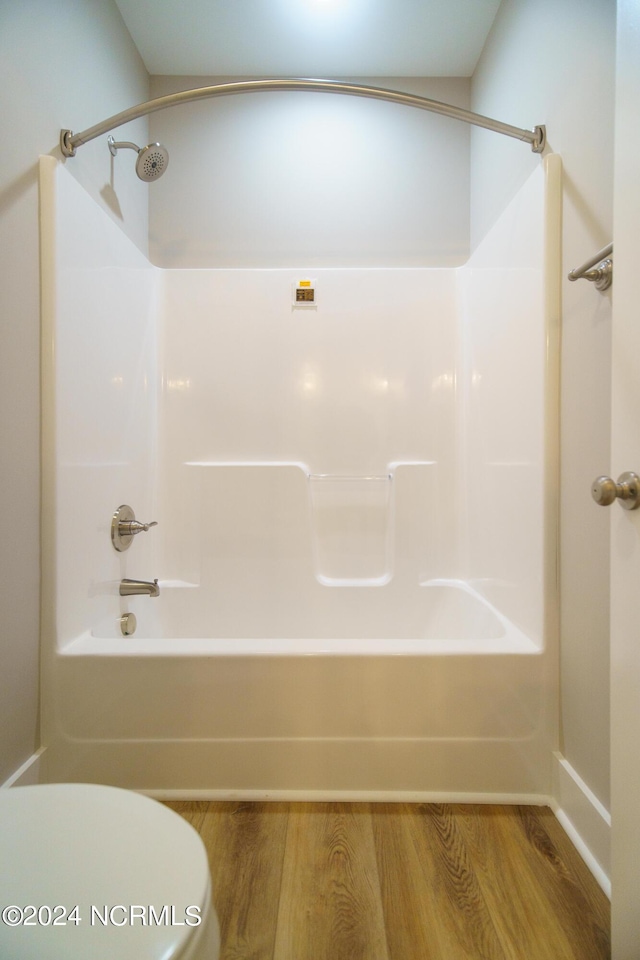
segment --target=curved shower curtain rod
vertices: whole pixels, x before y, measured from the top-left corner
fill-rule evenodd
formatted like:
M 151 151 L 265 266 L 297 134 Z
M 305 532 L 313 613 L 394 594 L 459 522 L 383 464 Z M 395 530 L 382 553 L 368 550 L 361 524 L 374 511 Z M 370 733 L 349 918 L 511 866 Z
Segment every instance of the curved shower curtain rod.
M 545 145 L 545 126 L 537 126 L 530 130 L 521 129 L 443 102 L 387 89 L 325 79 L 260 79 L 219 84 L 182 91 L 141 103 L 117 114 L 77 134 L 68 129 L 61 130 L 60 139 L 61 151 L 66 158 L 75 156 L 77 147 L 125 123 L 156 111 L 183 103 L 220 96 L 263 91 L 277 91 L 304 90 L 351 95 L 403 104 L 454 118 L 530 143 L 533 153 L 541 153 Z

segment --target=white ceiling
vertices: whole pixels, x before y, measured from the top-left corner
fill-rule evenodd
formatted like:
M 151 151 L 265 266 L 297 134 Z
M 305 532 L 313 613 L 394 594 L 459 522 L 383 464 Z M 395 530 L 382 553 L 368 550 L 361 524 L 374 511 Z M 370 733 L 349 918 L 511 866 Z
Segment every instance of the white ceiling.
M 501 0 L 116 0 L 125 22 L 150 74 L 221 76 L 322 76 L 329 77 L 370 76 L 470 76 L 473 72 Z

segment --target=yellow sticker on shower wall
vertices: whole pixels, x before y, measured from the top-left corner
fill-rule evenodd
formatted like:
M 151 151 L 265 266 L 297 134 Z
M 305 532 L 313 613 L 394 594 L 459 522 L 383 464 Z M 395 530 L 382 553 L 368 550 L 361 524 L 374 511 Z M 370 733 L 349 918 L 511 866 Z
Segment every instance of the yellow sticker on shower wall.
M 317 303 L 317 296 L 316 283 L 314 279 L 300 279 L 292 285 L 292 307 L 315 307 Z

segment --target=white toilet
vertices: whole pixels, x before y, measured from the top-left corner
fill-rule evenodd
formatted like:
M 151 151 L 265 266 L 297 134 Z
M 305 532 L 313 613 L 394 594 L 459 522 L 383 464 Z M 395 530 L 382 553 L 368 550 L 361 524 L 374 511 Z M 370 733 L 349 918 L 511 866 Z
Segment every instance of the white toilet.
M 219 953 L 219 928 L 211 900 L 210 874 L 204 845 L 195 830 L 173 811 L 146 797 L 118 788 L 86 784 L 52 784 L 0 790 L 0 958 L 14 960 L 148 960 L 217 960 Z

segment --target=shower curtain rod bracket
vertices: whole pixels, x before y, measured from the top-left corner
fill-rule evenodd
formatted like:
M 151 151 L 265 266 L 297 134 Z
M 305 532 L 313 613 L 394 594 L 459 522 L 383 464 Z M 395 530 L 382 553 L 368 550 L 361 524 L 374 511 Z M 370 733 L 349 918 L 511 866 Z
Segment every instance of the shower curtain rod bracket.
M 546 146 L 546 125 L 538 125 L 533 128 L 532 133 L 534 134 L 534 138 L 531 143 L 531 151 L 539 154 L 543 152 Z
M 64 157 L 74 157 L 76 154 L 76 147 L 71 144 L 70 141 L 73 134 L 70 129 L 62 129 L 60 132 L 60 148 Z
M 182 103 L 241 93 L 253 93 L 261 91 L 289 91 L 293 90 L 343 94 L 387 101 L 418 108 L 434 113 L 446 116 L 527 142 L 534 153 L 542 153 L 546 143 L 545 126 L 539 125 L 528 131 L 449 104 L 416 95 L 393 90 L 334 80 L 303 78 L 270 78 L 245 81 L 237 81 L 181 91 L 151 100 L 129 108 L 77 134 L 68 129 L 62 129 L 60 137 L 60 148 L 64 157 L 75 157 L 77 147 L 121 125 L 156 111 Z

